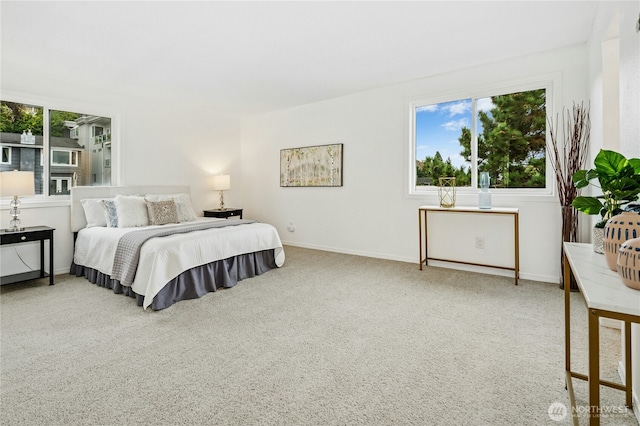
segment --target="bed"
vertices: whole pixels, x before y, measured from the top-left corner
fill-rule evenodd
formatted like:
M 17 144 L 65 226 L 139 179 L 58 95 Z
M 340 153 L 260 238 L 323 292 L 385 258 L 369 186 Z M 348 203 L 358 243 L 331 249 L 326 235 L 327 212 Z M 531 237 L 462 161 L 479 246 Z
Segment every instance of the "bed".
M 285 259 L 284 251 L 277 231 L 272 225 L 251 220 L 223 219 L 197 217 L 192 209 L 188 186 L 138 186 L 134 187 L 72 187 L 71 192 L 71 229 L 74 233 L 74 257 L 70 270 L 71 274 L 84 277 L 90 282 L 136 299 L 138 305 L 145 309 L 162 310 L 182 300 L 198 298 L 222 288 L 230 288 L 240 281 L 282 266 Z

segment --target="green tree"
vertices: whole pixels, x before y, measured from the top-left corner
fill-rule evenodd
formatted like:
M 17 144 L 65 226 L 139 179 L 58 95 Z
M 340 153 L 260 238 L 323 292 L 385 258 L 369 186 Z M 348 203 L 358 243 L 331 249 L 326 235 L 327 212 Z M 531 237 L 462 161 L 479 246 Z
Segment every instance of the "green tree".
M 493 187 L 545 187 L 546 111 L 545 89 L 534 90 L 490 97 L 494 107 L 489 112 L 481 111 L 477 114 L 482 127 L 482 133 L 478 135 L 478 170 L 489 172 Z M 467 161 L 471 162 L 471 130 L 464 127 L 458 140 L 463 148 L 461 154 Z
M 50 120 L 51 136 L 57 136 L 62 137 L 65 126 L 64 121 L 74 121 L 82 115 L 82 114 L 75 113 L 63 111 L 52 110 L 50 113 Z
M 39 107 L 34 107 L 24 104 L 5 101 L 0 102 L 0 132 L 13 133 L 21 133 L 25 131 L 31 130 L 34 135 L 43 135 L 43 108 Z M 50 135 L 55 136 L 62 137 L 65 126 L 64 121 L 75 121 L 81 114 L 64 111 L 58 111 L 52 110 L 50 113 Z
M 470 172 L 463 166 L 457 169 L 454 167 L 450 158 L 445 161 L 438 150 L 433 157 L 427 156 L 424 161 L 417 164 L 416 174 L 418 178 L 428 178 L 431 185 L 438 186 L 440 177 L 456 177 L 456 186 L 466 186 L 470 185 Z
M 43 135 L 43 109 L 38 107 L 33 107 L 18 103 L 3 101 L 0 104 L 0 132 L 13 133 L 23 133 L 23 131 L 31 130 L 33 135 Z

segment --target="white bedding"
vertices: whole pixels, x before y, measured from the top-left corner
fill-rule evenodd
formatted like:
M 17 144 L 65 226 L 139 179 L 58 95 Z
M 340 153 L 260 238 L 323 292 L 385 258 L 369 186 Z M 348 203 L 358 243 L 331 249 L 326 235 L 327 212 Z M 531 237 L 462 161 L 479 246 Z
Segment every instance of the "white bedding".
M 279 267 L 284 264 L 285 254 L 278 234 L 274 226 L 264 223 L 251 223 L 217 228 L 150 239 L 142 246 L 139 265 L 132 287 L 133 291 L 144 296 L 143 308 L 147 308 L 152 302 L 156 294 L 170 281 L 188 269 L 235 256 L 264 250 L 275 249 L 275 263 Z M 95 269 L 111 277 L 114 257 L 118 242 L 122 235 L 142 228 L 119 228 L 93 227 L 80 230 L 77 237 L 74 256 L 74 264 Z M 167 224 L 148 228 L 165 228 L 182 225 Z M 200 218 L 201 221 L 216 221 L 228 219 Z

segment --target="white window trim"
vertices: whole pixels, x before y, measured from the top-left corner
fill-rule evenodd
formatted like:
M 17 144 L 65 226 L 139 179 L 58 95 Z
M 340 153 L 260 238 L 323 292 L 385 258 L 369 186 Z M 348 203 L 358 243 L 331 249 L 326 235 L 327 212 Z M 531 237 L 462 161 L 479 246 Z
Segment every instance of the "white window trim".
M 478 99 L 499 95 L 544 88 L 546 92 L 546 111 L 548 117 L 553 117 L 558 101 L 560 82 L 560 73 L 553 73 L 532 78 L 523 79 L 502 83 L 498 82 L 485 86 L 481 89 L 419 97 L 407 100 L 408 124 L 408 155 L 406 189 L 406 195 L 411 198 L 423 198 L 428 195 L 437 195 L 438 187 L 434 186 L 416 189 L 416 180 L 415 107 L 422 105 L 430 105 L 453 101 L 467 98 Z M 555 198 L 556 187 L 554 175 L 549 155 L 546 155 L 545 176 L 546 188 L 507 188 L 491 189 L 492 195 L 512 197 L 514 196 Z M 470 194 L 477 194 L 477 168 L 472 168 L 472 187 L 457 187 L 456 192 L 461 195 Z M 477 156 L 476 147 L 472 145 L 472 162 Z M 547 125 L 547 141 L 549 141 L 549 129 Z M 473 122 L 475 127 L 475 114 Z
M 79 155 L 77 150 L 69 150 L 65 149 L 51 148 L 51 167 L 78 167 L 78 157 Z M 69 163 L 57 163 L 53 162 L 53 152 L 67 152 L 69 155 Z M 73 162 L 74 157 L 73 153 L 75 153 L 75 162 Z
M 7 162 L 2 161 L 2 157 L 0 155 L 0 164 L 11 164 L 12 152 L 12 148 L 13 147 L 9 146 L 0 145 L 1 150 L 8 149 L 8 157 L 9 161 Z
M 2 91 L 1 100 L 44 107 L 47 111 L 44 115 L 43 124 L 44 128 L 48 129 L 50 124 L 48 110 L 77 111 L 93 115 L 111 118 L 110 132 L 111 136 L 111 155 L 112 163 L 116 166 L 111 168 L 111 186 L 117 186 L 121 180 L 121 171 L 122 163 L 120 142 L 121 138 L 121 128 L 122 118 L 121 113 L 112 107 L 101 105 L 80 103 L 68 100 L 49 98 L 20 92 Z M 62 200 L 67 200 L 69 196 L 58 196 L 49 193 L 49 187 L 45 184 L 43 188 L 43 194 L 24 198 L 23 207 L 31 201 L 35 207 L 46 206 L 58 206 Z M 43 161 L 43 175 L 50 179 L 51 175 L 49 163 L 49 134 L 45 130 L 43 138 Z M 0 200 L 0 209 L 4 209 L 9 203 L 8 199 Z

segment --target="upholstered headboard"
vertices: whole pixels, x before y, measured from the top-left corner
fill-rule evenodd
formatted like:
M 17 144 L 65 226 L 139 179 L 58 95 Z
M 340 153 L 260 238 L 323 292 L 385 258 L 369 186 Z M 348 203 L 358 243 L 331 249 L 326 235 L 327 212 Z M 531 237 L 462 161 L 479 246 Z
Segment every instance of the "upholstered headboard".
M 71 230 L 75 233 L 87 226 L 85 214 L 81 202 L 82 199 L 95 198 L 112 198 L 118 195 L 132 195 L 161 194 L 190 193 L 190 186 L 129 186 L 123 187 L 101 186 L 79 186 L 71 188 L 71 211 L 70 218 Z

